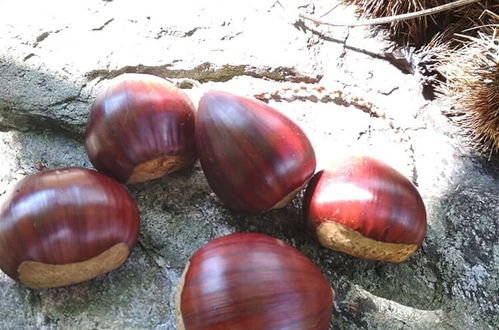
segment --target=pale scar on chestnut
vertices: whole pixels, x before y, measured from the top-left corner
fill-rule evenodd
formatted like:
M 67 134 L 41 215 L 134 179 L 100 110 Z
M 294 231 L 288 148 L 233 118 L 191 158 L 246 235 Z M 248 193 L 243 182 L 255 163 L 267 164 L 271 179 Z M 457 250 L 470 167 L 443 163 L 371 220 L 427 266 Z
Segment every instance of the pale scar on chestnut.
M 190 164 L 194 162 L 195 155 L 173 155 L 171 156 L 165 156 L 154 159 L 140 164 L 135 167 L 133 171 L 128 180 L 128 183 L 137 183 L 155 179 L 159 178 L 167 174 L 181 169 L 186 167 Z
M 178 285 L 177 287 L 176 298 L 176 318 L 177 330 L 185 330 L 185 326 L 181 309 L 181 296 L 185 282 L 185 278 L 189 268 L 190 262 L 188 262 L 185 267 L 184 269 Z
M 76 284 L 96 277 L 103 274 L 114 270 L 124 263 L 130 253 L 127 244 L 123 243 L 118 243 L 100 254 L 90 259 L 79 262 L 64 264 L 49 264 L 33 261 L 23 261 L 18 268 L 19 279 L 25 286 L 35 289 L 52 288 Z
M 316 232 L 320 243 L 324 246 L 328 248 L 346 253 L 356 257 L 364 258 L 368 259 L 398 263 L 405 261 L 417 250 L 418 246 L 415 244 L 405 244 L 382 242 L 364 236 L 358 232 L 332 221 L 325 221 L 317 228 Z

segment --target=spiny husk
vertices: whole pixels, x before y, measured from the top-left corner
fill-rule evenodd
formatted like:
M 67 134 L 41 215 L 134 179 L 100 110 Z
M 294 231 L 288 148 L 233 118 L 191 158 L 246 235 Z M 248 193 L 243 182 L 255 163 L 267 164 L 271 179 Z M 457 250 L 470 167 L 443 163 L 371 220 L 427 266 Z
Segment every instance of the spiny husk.
M 449 37 L 451 37 L 453 33 L 475 28 L 478 22 L 483 22 L 482 18 L 484 12 L 499 13 L 499 1 L 495 0 L 483 0 L 477 3 L 429 16 L 426 16 L 408 20 L 398 21 L 389 24 L 389 30 L 393 36 L 399 39 L 403 42 L 419 46 L 429 43 L 435 35 L 440 32 L 446 30 Z M 364 18 L 375 18 L 393 16 L 432 8 L 452 2 L 454 0 L 343 0 L 344 2 L 359 5 L 359 11 Z
M 477 3 L 449 11 L 430 16 L 390 23 L 389 30 L 393 36 L 406 43 L 424 47 L 418 51 L 425 59 L 428 73 L 435 72 L 432 84 L 437 86 L 437 92 L 448 96 L 453 102 L 453 108 L 448 114 L 459 122 L 467 133 L 471 136 L 477 150 L 490 153 L 499 153 L 499 0 L 483 0 Z M 364 18 L 375 18 L 392 16 L 432 8 L 452 2 L 454 0 L 343 0 L 344 2 L 359 5 L 359 11 Z
M 466 37 L 462 36 L 461 47 L 448 48 L 446 52 L 441 48 L 439 71 L 447 80 L 436 89 L 441 93 L 449 97 L 453 102 L 453 107 L 449 112 L 471 136 L 476 144 L 476 148 L 482 151 L 492 153 L 499 152 L 499 28 L 486 28 L 489 32 L 479 32 L 477 37 Z

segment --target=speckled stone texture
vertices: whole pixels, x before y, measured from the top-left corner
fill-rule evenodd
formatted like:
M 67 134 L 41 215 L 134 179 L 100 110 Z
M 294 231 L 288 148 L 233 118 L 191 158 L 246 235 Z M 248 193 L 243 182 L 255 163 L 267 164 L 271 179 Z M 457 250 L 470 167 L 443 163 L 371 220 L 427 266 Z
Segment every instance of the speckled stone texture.
M 109 79 L 123 72 L 145 72 L 169 78 L 184 88 L 193 86 L 186 78 L 201 84 L 186 90 L 196 105 L 204 90 L 219 89 L 265 100 L 297 122 L 309 136 L 316 150 L 319 170 L 337 157 L 354 152 L 364 152 L 382 159 L 406 175 L 417 185 L 428 209 L 429 232 L 421 249 L 403 265 L 360 260 L 322 248 L 309 235 L 301 217 L 301 193 L 287 208 L 249 217 L 229 211 L 210 190 L 199 165 L 148 183 L 127 186 L 139 205 L 142 220 L 140 240 L 127 263 L 115 272 L 80 285 L 54 290 L 30 291 L 0 273 L 0 329 L 175 329 L 175 292 L 183 267 L 193 252 L 207 241 L 226 234 L 245 231 L 266 233 L 284 240 L 308 255 L 325 273 L 337 295 L 330 329 L 499 329 L 499 158 L 478 155 L 442 113 L 450 105 L 444 100 L 431 101 L 424 99 L 419 74 L 404 74 L 383 55 L 394 45 L 380 32 L 362 28 L 326 28 L 298 20 L 298 13 L 320 16 L 336 6 L 336 1 L 211 1 L 151 2 L 90 0 L 86 1 L 12 1 L 3 3 L 0 18 L 0 201 L 17 180 L 40 169 L 67 166 L 91 167 L 82 145 L 82 135 L 92 100 Z M 355 8 L 338 6 L 324 18 L 354 18 Z

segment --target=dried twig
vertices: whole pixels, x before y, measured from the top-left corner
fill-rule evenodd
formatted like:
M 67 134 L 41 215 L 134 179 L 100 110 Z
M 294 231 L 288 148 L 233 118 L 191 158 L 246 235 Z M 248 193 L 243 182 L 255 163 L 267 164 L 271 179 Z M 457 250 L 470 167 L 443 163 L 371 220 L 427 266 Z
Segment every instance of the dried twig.
M 460 7 L 481 1 L 479 0 L 458 0 L 453 2 L 439 6 L 414 12 L 398 15 L 386 17 L 374 18 L 376 19 L 358 20 L 353 22 L 335 23 L 327 22 L 311 17 L 301 14 L 299 16 L 300 18 L 311 21 L 318 24 L 337 27 L 350 26 L 364 26 L 385 24 L 417 18 L 432 15 L 437 13 L 454 9 Z

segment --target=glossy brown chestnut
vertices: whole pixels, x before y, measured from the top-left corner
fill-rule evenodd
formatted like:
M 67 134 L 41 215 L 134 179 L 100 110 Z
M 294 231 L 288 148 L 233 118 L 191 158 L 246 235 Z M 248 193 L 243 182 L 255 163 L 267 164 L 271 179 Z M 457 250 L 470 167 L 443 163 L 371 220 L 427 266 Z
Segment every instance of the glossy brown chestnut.
M 219 91 L 209 91 L 201 98 L 196 119 L 196 144 L 202 168 L 213 191 L 232 209 L 252 213 L 262 212 L 270 209 L 284 207 L 313 175 L 316 164 L 314 151 L 304 132 L 287 117 L 263 102 Z
M 136 183 L 154 179 L 191 165 L 196 160 L 194 134 L 194 125 L 195 109 L 189 98 L 180 90 L 165 80 L 151 75 L 143 74 L 124 74 L 112 80 L 105 90 L 99 94 L 94 102 L 87 124 L 85 136 L 85 146 L 90 160 L 96 169 L 122 182 Z
M 117 268 L 126 260 L 138 237 L 139 229 L 139 214 L 135 203 L 125 188 L 115 181 L 95 171 L 81 168 L 65 168 L 56 170 L 48 170 L 25 177 L 19 182 L 0 210 L 0 269 L 13 279 L 19 280 L 25 285 L 31 288 L 46 288 L 70 285 L 90 279 Z
M 323 246 L 344 252 L 357 257 L 394 262 L 402 262 L 411 256 L 422 243 L 426 233 L 427 226 L 425 206 L 417 189 L 409 180 L 394 169 L 376 159 L 363 156 L 356 156 L 339 161 L 330 168 L 317 173 L 307 187 L 304 204 L 304 214 L 314 227 L 320 242 Z
M 316 266 L 299 251 L 279 240 L 262 234 L 238 233 L 216 239 L 206 244 L 194 253 L 184 271 L 177 294 L 177 330 L 247 329 L 291 329 L 312 330 L 327 329 L 332 312 L 334 294 L 326 279 Z

